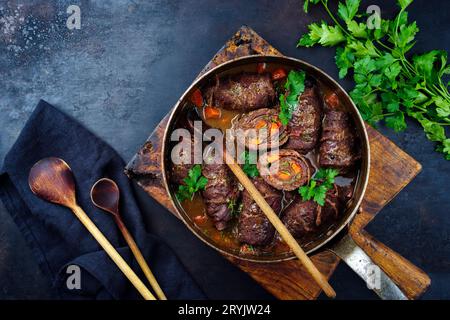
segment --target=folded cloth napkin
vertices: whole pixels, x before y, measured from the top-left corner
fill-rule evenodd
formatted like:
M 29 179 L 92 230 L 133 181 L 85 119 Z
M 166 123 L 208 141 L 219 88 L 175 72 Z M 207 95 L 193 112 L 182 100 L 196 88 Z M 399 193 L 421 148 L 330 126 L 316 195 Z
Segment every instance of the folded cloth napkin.
M 0 178 L 0 197 L 29 244 L 37 258 L 41 268 L 51 279 L 54 287 L 62 299 L 141 299 L 140 295 L 69 209 L 41 200 L 32 193 L 28 185 L 28 175 L 31 167 L 40 159 L 51 156 L 64 159 L 72 169 L 77 185 L 77 199 L 80 205 L 142 280 L 151 288 L 110 215 L 95 207 L 90 201 L 90 190 L 94 183 L 102 177 L 109 177 L 117 183 L 121 192 L 120 209 L 125 223 L 132 234 L 168 299 L 203 299 L 204 295 L 169 247 L 156 237 L 147 233 L 140 211 L 136 203 L 129 181 L 123 173 L 124 163 L 120 157 L 113 149 L 74 120 L 46 102 L 41 100 L 25 126 L 18 139 L 6 157 Z

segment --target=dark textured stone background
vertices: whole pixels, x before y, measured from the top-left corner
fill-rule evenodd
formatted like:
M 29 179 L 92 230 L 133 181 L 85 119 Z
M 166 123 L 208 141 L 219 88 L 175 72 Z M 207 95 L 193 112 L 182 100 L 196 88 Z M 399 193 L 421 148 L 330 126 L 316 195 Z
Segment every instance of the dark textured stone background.
M 160 120 L 211 57 L 242 24 L 248 24 L 283 53 L 315 64 L 337 78 L 333 48 L 295 49 L 296 40 L 305 31 L 307 23 L 325 17 L 324 12 L 316 7 L 308 17 L 301 11 L 301 1 L 241 1 L 235 0 L 141 1 L 137 0 L 80 1 L 0 1 L 0 164 L 40 98 L 44 99 L 69 113 L 115 148 L 128 161 Z M 409 123 L 408 131 L 397 135 L 385 128 L 379 129 L 423 164 L 423 172 L 389 204 L 368 228 L 372 234 L 425 270 L 432 277 L 432 286 L 424 298 L 450 298 L 450 202 L 449 197 L 450 163 L 433 151 L 433 145 L 426 140 L 421 129 L 414 123 Z M 244 274 L 198 240 L 176 219 L 141 191 L 136 190 L 144 213 L 155 233 L 164 238 L 176 251 L 210 298 L 272 298 Z M 0 207 L 0 298 L 52 298 L 48 280 L 43 277 L 10 216 Z M 436 0 L 416 1 L 409 10 L 421 29 L 415 51 L 438 49 L 450 50 L 449 2 Z M 375 298 L 362 281 L 342 263 L 331 280 L 339 299 L 360 298 Z M 66 9 L 69 4 L 80 4 L 82 16 L 82 29 L 69 32 L 65 26 Z M 397 10 L 394 1 L 366 1 L 363 5 L 380 4 L 383 16 L 390 16 Z M 346 88 L 350 88 L 350 81 L 340 81 Z

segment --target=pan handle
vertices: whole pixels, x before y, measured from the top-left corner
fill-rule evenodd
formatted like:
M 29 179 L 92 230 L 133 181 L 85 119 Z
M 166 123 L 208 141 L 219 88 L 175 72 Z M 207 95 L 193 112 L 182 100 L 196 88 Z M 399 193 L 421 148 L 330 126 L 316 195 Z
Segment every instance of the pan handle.
M 363 230 L 351 233 L 351 237 L 347 234 L 336 244 L 329 249 L 346 262 L 359 276 L 365 280 L 369 288 L 373 290 L 383 299 L 401 300 L 408 299 L 416 299 L 423 294 L 430 284 L 430 278 L 420 269 L 394 251 L 377 240 Z
M 351 233 L 353 239 L 358 246 L 362 248 L 381 269 L 396 283 L 409 299 L 418 299 L 427 289 L 431 283 L 429 276 L 422 270 L 400 255 L 376 239 L 364 230 L 359 230 L 361 231 Z

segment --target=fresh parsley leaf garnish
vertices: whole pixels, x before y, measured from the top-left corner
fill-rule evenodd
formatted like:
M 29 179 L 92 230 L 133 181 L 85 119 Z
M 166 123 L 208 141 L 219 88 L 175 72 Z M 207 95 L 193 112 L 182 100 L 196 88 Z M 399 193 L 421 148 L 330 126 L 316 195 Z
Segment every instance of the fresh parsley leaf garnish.
M 339 173 L 339 171 L 335 169 L 329 168 L 320 168 L 315 174 L 313 178 L 313 179 L 322 181 L 322 185 L 323 184 L 328 188 L 329 188 L 334 184 L 334 180 L 335 178 Z
M 305 71 L 299 71 L 291 70 L 288 75 L 286 82 L 284 86 L 286 93 L 279 96 L 280 105 L 280 109 L 279 118 L 283 125 L 287 125 L 292 116 L 293 111 L 297 108 L 298 104 L 298 97 L 304 92 L 305 88 Z
M 333 26 L 329 26 L 326 22 L 322 21 L 320 25 L 316 23 L 314 23 L 308 26 L 309 30 L 309 33 L 304 35 L 298 42 L 297 46 L 304 46 L 308 47 L 312 46 L 317 43 L 318 43 L 324 46 L 333 46 L 342 42 L 345 41 L 345 36 L 342 32 L 340 28 Z
M 257 156 L 255 152 L 244 151 L 241 155 L 241 160 L 243 158 L 244 162 L 242 169 L 249 177 L 255 177 L 259 176 L 259 172 L 256 165 L 257 161 Z
M 339 2 L 338 7 L 338 13 L 341 18 L 347 23 L 350 23 L 355 16 L 359 8 L 360 2 L 360 0 L 346 0 L 345 4 L 341 2 Z
M 336 24 L 330 25 L 325 22 L 313 23 L 308 26 L 308 32 L 301 37 L 297 46 L 310 47 L 315 45 L 336 46 L 335 62 L 339 70 L 339 77 L 343 78 L 353 71 L 354 89 L 349 93 L 366 121 L 375 126 L 377 122 L 382 121 L 396 132 L 406 130 L 405 117 L 413 118 L 421 124 L 428 139 L 437 143 L 436 150 L 443 153 L 446 159 L 450 160 L 449 138 L 446 137 L 445 127 L 450 125 L 450 94 L 448 89 L 449 83 L 444 79 L 450 72 L 450 66 L 447 62 L 447 52 L 440 50 L 434 50 L 410 57 L 408 53 L 415 44 L 415 37 L 419 31 L 416 22 L 408 22 L 407 8 L 414 0 L 397 0 L 400 10 L 393 20 L 382 19 L 379 15 L 372 15 L 369 19 L 374 18 L 371 22 L 378 22 L 378 27 L 370 30 L 367 25 L 367 14 L 359 9 L 361 0 L 351 0 L 339 1 L 336 15 L 331 11 L 326 0 L 306 0 L 303 5 L 306 13 L 311 5 L 321 4 Z M 289 104 L 285 109 L 289 110 Z
M 320 168 L 315 174 L 310 181 L 308 185 L 300 187 L 298 191 L 304 202 L 312 199 L 321 206 L 324 206 L 327 191 L 333 188 L 335 178 L 339 173 L 339 171 L 335 169 L 328 169 Z
M 195 193 L 200 190 L 204 189 L 208 181 L 207 177 L 202 176 L 201 170 L 202 168 L 200 164 L 195 164 L 189 171 L 187 177 L 183 179 L 185 185 L 178 185 L 178 191 L 176 192 L 176 196 L 179 201 L 183 201 L 188 199 L 192 200 Z
M 325 186 L 317 184 L 317 181 L 313 180 L 311 180 L 309 184 L 310 185 L 300 187 L 299 192 L 302 197 L 303 201 L 307 201 L 311 199 L 317 203 L 321 206 L 323 206 L 325 202 L 325 199 L 327 190 Z

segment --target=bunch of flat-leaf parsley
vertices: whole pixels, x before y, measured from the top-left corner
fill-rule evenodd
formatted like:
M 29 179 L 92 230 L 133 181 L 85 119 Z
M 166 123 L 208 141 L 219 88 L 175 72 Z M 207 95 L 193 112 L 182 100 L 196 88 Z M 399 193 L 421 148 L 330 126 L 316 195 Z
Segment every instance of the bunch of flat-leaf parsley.
M 335 24 L 330 26 L 325 22 L 309 24 L 309 33 L 302 36 L 297 46 L 310 47 L 317 44 L 337 47 L 335 59 L 340 78 L 344 78 L 349 70 L 353 71 L 355 86 L 350 95 L 358 107 L 364 119 L 373 125 L 383 119 L 385 124 L 397 132 L 406 129 L 405 115 L 415 119 L 422 125 L 428 139 L 437 143 L 436 150 L 443 153 L 446 159 L 450 161 L 450 138 L 446 137 L 445 127 L 450 125 L 450 95 L 448 89 L 449 83 L 444 83 L 444 77 L 450 74 L 450 66 L 447 62 L 447 52 L 440 50 L 433 50 L 420 55 L 410 56 L 408 53 L 415 43 L 414 38 L 419 30 L 415 22 L 408 22 L 408 14 L 405 10 L 413 0 L 397 0 L 401 10 L 393 20 L 384 20 L 378 14 L 374 16 L 379 28 L 369 29 L 366 24 L 367 14 L 359 12 L 360 0 L 338 1 L 337 17 L 330 11 L 327 0 L 306 0 L 303 7 L 306 13 L 311 4 L 322 4 Z

